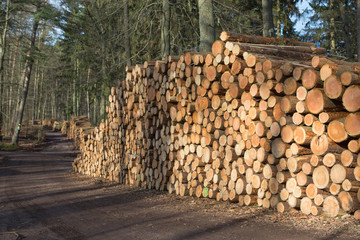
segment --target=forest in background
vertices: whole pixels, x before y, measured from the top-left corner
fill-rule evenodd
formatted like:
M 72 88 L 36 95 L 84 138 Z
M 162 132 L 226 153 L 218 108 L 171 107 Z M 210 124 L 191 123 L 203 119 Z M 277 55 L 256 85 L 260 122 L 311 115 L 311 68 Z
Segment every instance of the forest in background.
M 178 55 L 188 51 L 193 52 L 208 51 L 206 42 L 217 39 L 222 30 L 242 33 L 282 38 L 292 38 L 316 43 L 317 46 L 327 48 L 329 56 L 340 58 L 347 61 L 359 61 L 360 37 L 360 0 L 309 0 L 310 9 L 300 13 L 299 6 L 301 0 L 181 0 L 61 0 L 49 2 L 45 0 L 1 0 L 0 16 L 0 124 L 1 134 L 5 136 L 12 135 L 18 124 L 44 118 L 67 119 L 72 115 L 87 115 L 94 125 L 105 117 L 105 108 L 110 89 L 118 81 L 125 77 L 125 66 L 152 60 L 160 59 L 167 55 Z M 299 20 L 306 22 L 306 27 L 300 33 L 293 28 Z M 206 25 L 204 19 L 213 21 L 213 26 Z M 209 38 L 204 41 L 204 34 Z

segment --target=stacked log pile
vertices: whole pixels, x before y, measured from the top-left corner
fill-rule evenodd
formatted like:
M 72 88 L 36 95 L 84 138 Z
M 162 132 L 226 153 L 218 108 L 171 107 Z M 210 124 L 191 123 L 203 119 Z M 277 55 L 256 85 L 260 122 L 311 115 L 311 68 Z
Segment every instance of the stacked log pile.
M 52 126 L 52 131 L 59 132 L 57 131 L 61 131 L 63 124 L 63 122 L 58 121 L 54 121 L 53 125 Z
M 63 135 L 67 135 L 69 134 L 68 130 L 69 131 L 70 122 L 68 121 L 64 121 L 62 123 L 61 132 Z
M 73 116 L 71 120 L 72 121 L 64 121 L 62 122 L 61 133 L 68 136 L 69 138 L 73 138 L 74 139 L 74 143 L 77 148 L 79 148 L 84 144 L 87 139 L 88 134 L 92 132 L 94 128 L 86 116 Z
M 54 119 L 44 119 L 42 122 L 42 124 L 43 126 L 48 128 L 52 128 L 53 125 L 56 120 Z
M 181 195 L 212 198 L 217 200 L 236 202 L 242 205 L 256 204 L 266 208 L 276 208 L 280 213 L 294 207 L 306 214 L 325 214 L 333 218 L 345 212 L 359 214 L 360 187 L 360 112 L 360 63 L 351 63 L 327 58 L 325 49 L 315 48 L 313 44 L 286 39 L 281 42 L 288 45 L 275 45 L 281 43 L 276 39 L 266 38 L 223 32 L 219 40 L 214 42 L 211 53 L 187 53 L 178 57 L 171 56 L 164 61 L 150 61 L 126 69 L 127 73 L 126 79 L 113 88 L 109 97 L 108 119 L 93 131 L 81 145 L 81 153 L 73 164 L 75 171 L 88 175 L 105 177 L 118 182 L 169 191 Z

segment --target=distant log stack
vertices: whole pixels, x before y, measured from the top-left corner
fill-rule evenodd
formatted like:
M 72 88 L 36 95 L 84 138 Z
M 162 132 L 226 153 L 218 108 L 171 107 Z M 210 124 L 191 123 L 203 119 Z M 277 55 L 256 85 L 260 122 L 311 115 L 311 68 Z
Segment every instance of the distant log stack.
M 61 133 L 64 135 L 69 135 L 69 130 L 70 122 L 68 121 L 64 121 L 62 122 Z
M 54 121 L 52 125 L 52 130 L 56 132 L 61 131 L 63 124 L 62 122 L 58 121 Z
M 94 128 L 90 122 L 89 121 L 87 117 L 83 116 L 73 116 L 71 121 L 63 121 L 61 129 L 61 133 L 68 136 L 69 138 L 73 138 L 74 139 L 74 143 L 77 148 L 80 148 L 84 144 L 87 139 L 87 135 L 92 132 Z
M 111 89 L 110 104 L 107 108 L 108 119 L 95 128 L 80 145 L 81 153 L 73 163 L 74 171 L 87 175 L 104 177 L 117 182 L 164 190 L 173 193 L 233 202 L 243 205 L 256 204 L 265 208 L 273 208 L 283 212 L 293 208 L 300 209 L 304 214 L 336 216 L 344 212 L 353 213 L 359 210 L 360 190 L 360 86 L 360 63 L 349 63 L 324 57 L 325 49 L 315 48 L 313 44 L 287 39 L 282 40 L 223 32 L 218 40 L 214 42 L 211 53 L 197 53 L 189 52 L 180 56 L 170 56 L 164 61 L 150 61 L 126 69 L 126 79 Z

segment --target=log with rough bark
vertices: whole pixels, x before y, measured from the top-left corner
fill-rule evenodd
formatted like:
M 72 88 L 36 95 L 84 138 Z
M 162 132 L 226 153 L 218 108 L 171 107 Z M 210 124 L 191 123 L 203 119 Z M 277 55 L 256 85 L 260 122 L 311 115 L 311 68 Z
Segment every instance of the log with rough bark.
M 252 43 L 259 44 L 281 44 L 297 46 L 304 46 L 315 47 L 314 43 L 303 42 L 291 39 L 284 39 L 270 38 L 251 35 L 247 35 L 243 34 L 230 32 L 226 31 L 223 31 L 220 35 L 220 39 L 225 42 L 227 41 L 236 42 Z

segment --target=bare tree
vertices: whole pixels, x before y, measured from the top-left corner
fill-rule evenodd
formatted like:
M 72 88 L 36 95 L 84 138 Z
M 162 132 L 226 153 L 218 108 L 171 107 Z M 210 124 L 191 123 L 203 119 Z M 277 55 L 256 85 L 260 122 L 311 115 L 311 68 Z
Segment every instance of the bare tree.
M 213 4 L 213 0 L 198 0 L 199 14 L 199 18 L 200 40 L 200 51 L 203 52 L 210 52 L 211 50 L 212 45 L 215 40 L 215 25 L 214 21 Z

